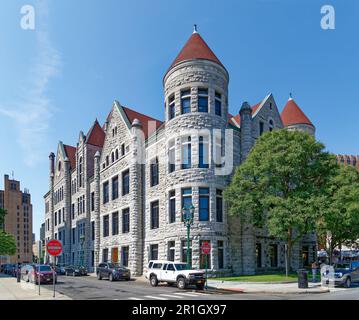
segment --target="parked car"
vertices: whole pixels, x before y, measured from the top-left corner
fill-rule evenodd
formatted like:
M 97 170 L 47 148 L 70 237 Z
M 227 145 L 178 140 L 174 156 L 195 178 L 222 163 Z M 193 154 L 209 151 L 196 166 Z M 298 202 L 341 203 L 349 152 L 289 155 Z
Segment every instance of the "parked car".
M 42 264 L 41 265 L 37 264 L 33 264 L 32 266 L 31 264 L 28 273 L 28 278 L 29 282 L 33 283 L 38 284 L 39 280 L 39 272 L 40 274 L 40 284 L 44 283 L 48 283 L 52 284 L 55 276 L 55 283 L 57 283 L 57 276 L 56 272 L 52 269 L 50 265 L 46 265 Z
M 88 272 L 86 268 L 83 266 L 79 266 L 69 265 L 71 266 L 66 266 L 64 269 L 66 277 L 67 276 L 86 276 Z
M 345 286 L 346 288 L 350 288 L 353 282 L 359 282 L 359 261 L 351 261 L 347 262 L 342 262 L 334 264 L 334 275 L 328 271 L 322 274 L 322 284 L 330 284 L 330 278 L 333 278 L 334 282 L 334 285 Z
M 100 263 L 96 271 L 98 280 L 102 280 L 103 278 L 107 278 L 111 281 L 123 279 L 129 281 L 131 277 L 131 273 L 129 269 L 122 265 L 117 263 Z
M 5 273 L 8 275 L 15 277 L 16 275 L 17 269 L 17 265 L 15 264 L 6 264 L 5 269 Z
M 1 264 L 0 267 L 0 273 L 4 273 L 5 264 Z
M 66 271 L 64 266 L 57 265 L 54 267 L 57 274 L 58 275 L 65 275 L 66 273 Z
M 203 290 L 206 281 L 205 277 L 204 272 L 198 270 L 192 269 L 187 269 L 187 265 L 184 263 L 176 263 L 172 261 L 150 261 L 146 270 L 145 277 L 150 280 L 150 284 L 155 287 L 161 282 L 166 282 L 169 284 L 177 284 L 178 289 L 184 289 L 190 285 L 195 285 L 198 290 Z
M 30 280 L 30 276 L 33 268 L 33 265 L 31 264 L 24 264 L 23 266 L 22 264 L 21 271 L 21 279 L 27 282 L 31 281 Z

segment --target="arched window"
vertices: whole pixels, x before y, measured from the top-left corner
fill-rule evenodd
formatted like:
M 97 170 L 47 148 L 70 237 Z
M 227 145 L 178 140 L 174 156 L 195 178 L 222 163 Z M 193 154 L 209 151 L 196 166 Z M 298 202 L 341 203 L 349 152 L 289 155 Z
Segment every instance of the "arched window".
M 82 157 L 80 157 L 79 162 L 79 187 L 82 187 L 83 185 L 83 161 Z
M 59 161 L 58 166 L 58 172 L 62 171 L 61 170 L 61 161 Z
M 111 155 L 111 163 L 113 163 L 115 159 L 114 156 L 114 152 L 112 152 Z
M 272 119 L 270 119 L 269 122 L 269 131 L 273 131 L 274 127 L 274 123 Z
M 117 148 L 115 151 L 115 159 L 118 160 L 119 156 L 119 152 Z
M 181 91 L 181 114 L 190 113 L 191 111 L 191 91 L 190 89 L 186 89 L 188 90 Z

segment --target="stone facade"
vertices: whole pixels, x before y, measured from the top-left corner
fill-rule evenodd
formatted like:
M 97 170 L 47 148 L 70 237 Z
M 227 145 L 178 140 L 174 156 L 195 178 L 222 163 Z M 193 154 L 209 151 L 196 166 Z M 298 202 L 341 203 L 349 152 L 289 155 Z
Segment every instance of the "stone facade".
M 224 274 L 248 274 L 271 269 L 284 268 L 284 243 L 270 237 L 265 229 L 257 229 L 248 224 L 242 224 L 238 218 L 228 217 L 221 193 L 229 183 L 236 167 L 245 160 L 256 140 L 264 131 L 284 128 L 282 120 L 273 96 L 269 94 L 258 105 L 251 107 L 248 103 L 244 103 L 238 115 L 233 117 L 228 114 L 228 91 L 229 73 L 210 53 L 203 58 L 187 58 L 172 66 L 166 73 L 163 80 L 165 109 L 164 123 L 134 111 L 115 101 L 103 127 L 99 127 L 96 123 L 86 136 L 81 131 L 76 149 L 59 143 L 57 155 L 50 154 L 50 190 L 45 196 L 46 209 L 45 218 L 46 239 L 56 237 L 62 240 L 64 245 L 64 255 L 57 261 L 63 263 L 84 264 L 93 270 L 100 261 L 121 262 L 129 267 L 133 275 L 140 275 L 151 258 L 186 262 L 186 229 L 182 220 L 182 207 L 190 202 L 194 207 L 193 224 L 191 228 L 191 261 L 194 268 L 203 268 L 206 257 L 201 254 L 201 241 L 211 242 L 211 252 L 207 262 L 211 270 Z M 307 236 L 293 251 L 292 267 L 296 268 L 302 265 L 301 253 L 307 255 L 310 262 L 315 251 L 315 237 Z M 102 142 L 93 145 L 95 128 L 104 137 Z M 306 124 L 304 130 L 314 134 L 314 129 Z M 303 129 L 291 124 L 290 129 Z

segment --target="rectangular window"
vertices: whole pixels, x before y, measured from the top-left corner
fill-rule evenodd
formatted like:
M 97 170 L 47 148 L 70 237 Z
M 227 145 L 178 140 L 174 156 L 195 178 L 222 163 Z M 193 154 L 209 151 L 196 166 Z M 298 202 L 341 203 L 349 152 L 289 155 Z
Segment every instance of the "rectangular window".
M 183 188 L 182 191 L 181 208 L 188 207 L 190 207 L 192 204 L 192 188 Z M 183 217 L 181 214 L 181 221 L 183 221 Z
M 122 265 L 127 267 L 128 266 L 129 256 L 129 246 L 125 246 L 121 248 L 121 261 Z
M 72 204 L 72 210 L 71 215 L 72 213 L 72 219 L 76 218 L 75 217 L 75 204 Z
M 121 147 L 121 156 L 124 156 L 125 154 L 125 144 L 122 144 Z
M 54 217 L 55 223 L 55 227 L 57 224 L 57 212 L 55 212 Z M 19 224 L 18 227 L 19 229 Z
M 174 223 L 176 220 L 176 202 L 175 191 L 173 190 L 169 192 L 169 223 Z
M 217 189 L 216 192 L 216 221 L 219 222 L 223 222 L 223 191 L 219 189 Z
M 182 160 L 182 169 L 186 169 L 191 168 L 191 138 L 189 135 L 188 137 L 182 138 Z
M 130 189 L 129 182 L 129 170 L 126 170 L 126 171 L 122 173 L 122 195 L 125 195 L 129 193 L 129 187 Z
M 119 223 L 118 212 L 116 212 L 112 214 L 112 235 L 118 235 L 119 231 Z
M 169 115 L 169 120 L 173 119 L 175 116 L 175 96 L 173 95 L 171 96 L 170 96 L 168 101 Z
M 222 102 L 221 104 L 222 97 L 220 93 L 216 92 L 215 93 L 215 114 L 219 116 L 221 116 L 222 112 Z
M 223 241 L 219 241 L 217 242 L 218 254 L 218 267 L 219 269 L 223 269 L 224 267 L 224 248 Z
M 103 262 L 105 263 L 108 262 L 108 248 L 105 248 L 104 250 L 103 248 L 102 261 Z
M 128 233 L 130 229 L 130 223 L 129 208 L 127 208 L 122 211 L 122 233 Z
M 214 139 L 215 139 L 214 154 L 215 152 L 214 159 L 216 167 L 220 168 L 224 166 L 223 160 L 222 158 L 224 155 L 224 138 L 218 135 L 216 135 Z
M 271 244 L 269 247 L 270 259 L 270 263 L 271 267 L 277 267 L 278 265 L 278 248 L 276 244 Z
M 199 188 L 199 220 L 202 221 L 209 221 L 209 188 Z
M 159 228 L 159 202 L 157 201 L 151 203 L 151 229 L 154 229 Z
M 175 241 L 169 241 L 168 244 L 168 260 L 171 261 L 175 261 Z
M 95 194 L 93 191 L 91 194 L 91 211 L 94 211 L 95 209 Z
M 198 92 L 198 112 L 204 112 L 208 113 L 208 89 L 200 89 L 199 87 Z
M 211 269 L 211 253 L 209 254 L 203 254 L 201 249 L 200 258 L 200 269 L 206 269 L 204 268 Z M 210 242 L 209 240 L 208 240 L 201 240 L 200 243 L 200 249 L 205 242 L 211 243 Z
M 58 214 L 58 221 L 59 219 L 58 223 L 61 224 L 61 220 L 62 214 L 61 216 L 61 211 L 59 211 Z
M 182 240 L 181 243 L 181 262 L 186 263 L 187 263 L 187 240 Z M 189 246 L 189 264 L 192 265 L 192 242 L 190 239 Z
M 72 244 L 75 244 L 76 242 L 76 228 L 72 228 Z
M 261 268 L 262 266 L 262 248 L 261 243 L 256 243 L 256 263 L 258 268 Z
M 91 224 L 91 231 L 92 239 L 94 242 L 95 238 L 95 221 L 92 221 Z
M 91 254 L 91 267 L 94 267 L 95 258 L 95 254 L 93 253 L 95 253 L 92 249 Z
M 259 123 L 259 135 L 262 135 L 264 131 L 264 124 L 261 120 Z
M 103 237 L 105 237 L 109 236 L 109 215 L 107 215 L 103 217 Z
M 155 159 L 151 160 L 150 167 L 150 185 L 151 187 L 157 185 L 158 185 L 159 181 L 159 167 L 158 158 L 156 157 Z
M 175 171 L 175 144 L 174 140 L 169 143 L 168 158 L 169 164 L 168 162 L 168 167 L 169 173 Z
M 109 182 L 107 181 L 108 182 L 104 182 L 103 185 L 103 204 L 106 204 L 109 200 Z
M 181 114 L 191 113 L 191 93 L 190 89 L 181 92 Z
M 209 166 L 209 151 L 208 153 L 209 147 L 208 138 L 203 136 L 200 136 L 199 139 L 199 167 L 202 168 L 208 168 Z
M 152 244 L 154 245 L 150 245 L 150 260 L 158 260 L 158 244 Z
M 114 200 L 118 198 L 118 176 L 117 176 L 113 178 L 112 179 L 112 200 Z

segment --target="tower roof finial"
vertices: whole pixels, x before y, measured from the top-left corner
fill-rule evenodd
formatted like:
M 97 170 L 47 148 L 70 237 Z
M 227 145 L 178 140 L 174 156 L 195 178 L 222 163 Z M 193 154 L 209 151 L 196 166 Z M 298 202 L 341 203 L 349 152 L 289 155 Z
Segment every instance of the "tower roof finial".
M 289 100 L 292 100 L 293 99 L 292 94 L 292 92 L 290 92 L 289 95 Z
M 193 33 L 198 33 L 197 28 L 197 24 L 194 24 L 194 28 Z

